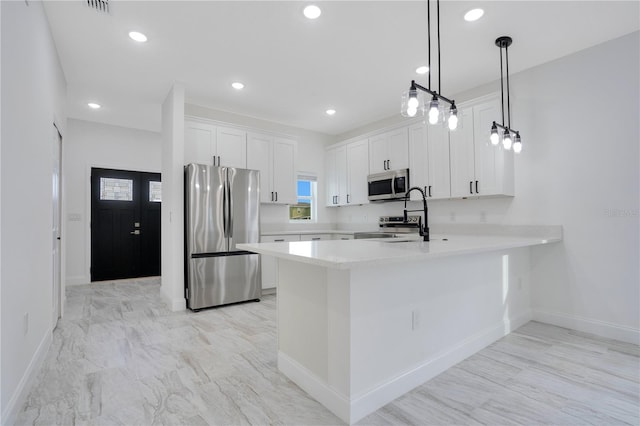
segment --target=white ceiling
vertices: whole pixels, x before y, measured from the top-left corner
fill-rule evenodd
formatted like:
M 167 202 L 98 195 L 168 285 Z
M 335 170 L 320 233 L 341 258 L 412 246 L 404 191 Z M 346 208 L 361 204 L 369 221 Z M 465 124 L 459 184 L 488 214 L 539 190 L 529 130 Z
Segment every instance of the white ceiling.
M 316 21 L 307 20 L 301 13 L 308 1 L 111 1 L 111 14 L 102 14 L 88 8 L 86 0 L 45 2 L 45 8 L 68 85 L 68 117 L 157 131 L 161 128 L 160 106 L 174 81 L 184 82 L 188 102 L 334 135 L 398 113 L 401 93 L 407 89 L 412 78 L 426 85 L 426 77 L 416 77 L 414 68 L 426 62 L 426 1 L 316 1 L 323 13 Z M 499 78 L 499 50 L 493 43 L 498 36 L 509 35 L 515 40 L 509 51 L 511 74 L 640 29 L 640 2 L 634 1 L 484 1 L 441 1 L 442 95 L 449 96 Z M 471 24 L 461 18 L 471 7 L 483 7 L 486 16 Z M 138 45 L 126 36 L 130 30 L 143 31 L 150 41 Z M 240 93 L 229 86 L 234 81 L 241 81 L 247 86 Z M 85 105 L 92 100 L 105 106 L 96 112 Z M 324 112 L 330 106 L 338 112 L 330 118 Z M 432 1 L 432 23 L 435 27 L 435 1 Z M 432 65 L 436 65 L 435 43 L 432 50 Z

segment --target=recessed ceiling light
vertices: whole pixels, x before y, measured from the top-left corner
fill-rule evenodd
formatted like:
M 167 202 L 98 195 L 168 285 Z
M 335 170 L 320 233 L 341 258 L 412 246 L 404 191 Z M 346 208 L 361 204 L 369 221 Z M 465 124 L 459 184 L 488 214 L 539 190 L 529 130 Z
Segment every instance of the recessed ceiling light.
M 475 9 L 470 10 L 464 15 L 464 19 L 469 22 L 475 21 L 479 19 L 483 16 L 485 10 L 478 8 Z
M 334 109 L 327 109 L 326 112 L 326 114 L 331 116 L 336 114 L 336 110 Z
M 233 82 L 231 85 L 234 89 L 239 90 L 243 89 L 244 88 L 244 84 L 240 82 Z
M 86 105 L 89 107 L 93 109 L 97 109 L 101 108 L 101 105 L 96 103 L 90 102 Z
M 133 40 L 140 43 L 148 41 L 147 40 L 147 36 L 144 34 L 136 31 L 133 31 L 129 32 L 129 37 Z
M 309 5 L 304 8 L 303 12 L 305 16 L 309 19 L 314 19 L 318 18 L 321 14 L 321 10 L 318 6 L 314 5 Z
M 417 68 L 416 71 L 417 74 L 426 74 L 429 70 L 430 69 L 426 66 L 421 66 Z

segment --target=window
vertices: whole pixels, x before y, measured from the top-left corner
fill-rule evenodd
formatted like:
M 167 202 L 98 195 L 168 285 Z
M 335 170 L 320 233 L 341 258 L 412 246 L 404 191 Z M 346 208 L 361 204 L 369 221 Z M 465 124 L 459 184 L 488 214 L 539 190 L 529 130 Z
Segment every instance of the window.
M 128 179 L 108 178 L 100 177 L 100 200 L 133 201 L 133 180 Z
M 149 202 L 161 202 L 161 182 L 155 181 L 149 181 Z
M 289 206 L 289 219 L 293 222 L 307 221 L 316 222 L 316 216 L 317 183 L 315 176 L 299 176 L 297 182 L 297 204 Z

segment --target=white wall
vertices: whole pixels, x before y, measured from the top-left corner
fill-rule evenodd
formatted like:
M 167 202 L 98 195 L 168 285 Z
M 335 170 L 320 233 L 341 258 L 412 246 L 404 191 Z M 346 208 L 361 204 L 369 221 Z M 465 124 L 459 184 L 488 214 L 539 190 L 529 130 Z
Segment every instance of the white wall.
M 640 325 L 639 226 L 639 74 L 639 33 L 637 32 L 511 76 L 512 124 L 523 136 L 523 151 L 515 160 L 516 197 L 512 198 L 470 200 L 434 201 L 430 205 L 430 223 L 478 223 L 483 222 L 509 224 L 561 224 L 564 229 L 564 243 L 533 250 L 532 305 L 538 319 L 618 338 L 637 339 Z M 402 211 L 402 203 L 339 208 L 336 214 L 341 226 L 349 227 L 366 221 L 371 228 L 380 214 L 396 214 Z M 459 102 L 500 90 L 496 82 L 453 97 Z M 357 130 L 362 133 L 400 120 L 392 118 Z M 527 52 L 518 52 L 514 43 L 511 61 Z M 358 133 L 350 132 L 341 138 L 353 137 Z
M 261 225 L 262 231 L 269 230 L 285 230 L 302 228 L 306 229 L 319 228 L 327 229 L 333 226 L 335 219 L 333 210 L 324 206 L 324 186 L 325 182 L 324 151 L 326 146 L 334 142 L 335 137 L 315 132 L 227 112 L 189 104 L 185 104 L 185 114 L 253 128 L 293 136 L 298 142 L 298 153 L 297 166 L 298 172 L 311 173 L 318 177 L 318 197 L 320 201 L 318 208 L 318 219 L 317 224 L 288 224 L 288 206 L 261 204 Z
M 12 424 L 16 411 L 24 401 L 25 394 L 50 345 L 52 322 L 52 200 L 53 122 L 57 124 L 64 138 L 66 131 L 64 105 L 66 85 L 41 2 L 2 2 L 0 4 L 1 12 L 1 132 L 1 193 L 2 197 L 1 238 L 1 284 L 2 294 L 1 317 L 1 398 L 2 424 Z M 24 332 L 24 316 L 28 313 L 28 332 Z
M 108 168 L 159 173 L 161 169 L 161 140 L 160 133 L 114 126 L 79 120 L 69 119 L 67 134 L 63 142 L 63 192 L 65 196 L 65 206 L 62 218 L 65 223 L 65 232 L 62 239 L 66 258 L 66 283 L 70 285 L 90 283 L 90 229 L 89 224 L 91 216 L 90 203 L 90 173 L 92 167 Z

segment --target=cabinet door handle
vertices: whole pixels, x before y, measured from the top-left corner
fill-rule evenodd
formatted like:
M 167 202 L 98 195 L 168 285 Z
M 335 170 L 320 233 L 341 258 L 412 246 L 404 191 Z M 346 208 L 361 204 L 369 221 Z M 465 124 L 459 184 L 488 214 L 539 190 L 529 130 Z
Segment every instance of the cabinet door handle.
M 473 183 L 474 182 L 470 181 L 470 194 L 473 194 Z
M 350 196 L 351 195 L 347 194 L 347 204 L 351 203 L 350 202 Z
M 277 203 L 278 199 L 278 194 L 276 190 L 275 195 L 275 200 Z
M 283 242 L 286 240 L 282 239 L 275 239 L 274 242 Z
M 428 196 L 431 197 L 432 197 L 431 190 L 432 186 L 430 184 L 428 187 Z
M 320 237 L 312 237 L 312 241 L 322 240 L 321 239 Z
M 216 166 L 216 156 L 213 156 L 213 166 Z
M 476 193 L 479 193 L 478 188 L 478 180 L 476 180 L 475 183 L 475 189 Z
M 392 169 L 390 167 L 390 160 L 387 160 L 387 170 L 388 170 Z

